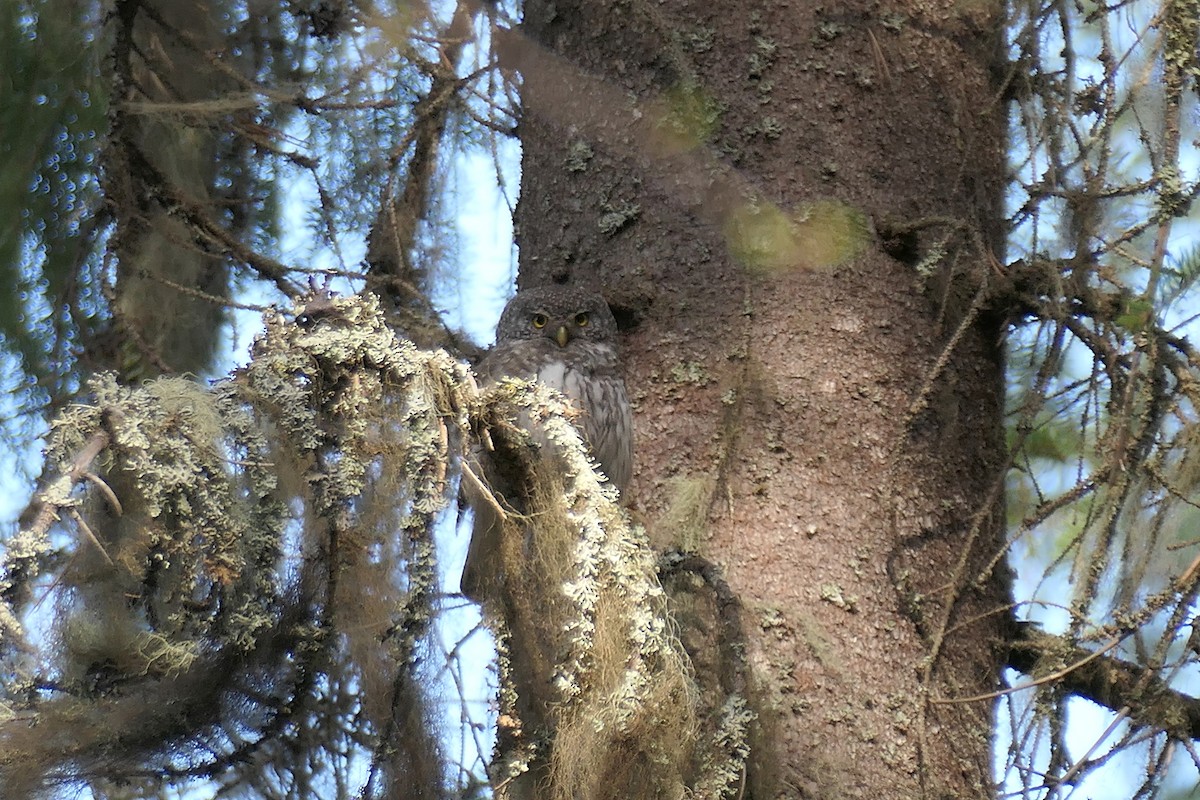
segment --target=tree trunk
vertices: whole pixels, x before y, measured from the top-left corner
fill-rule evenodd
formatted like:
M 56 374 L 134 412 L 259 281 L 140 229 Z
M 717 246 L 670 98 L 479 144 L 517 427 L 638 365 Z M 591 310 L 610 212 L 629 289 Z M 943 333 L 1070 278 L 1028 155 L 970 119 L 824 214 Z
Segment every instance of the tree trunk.
M 221 303 L 230 295 L 228 253 L 236 235 L 225 232 L 226 242 L 219 241 L 230 219 L 245 214 L 246 197 L 219 197 L 215 187 L 221 162 L 217 155 L 230 146 L 221 129 L 228 121 L 218 112 L 171 115 L 167 110 L 175 103 L 218 106 L 235 87 L 212 54 L 220 51 L 226 33 L 222 29 L 227 11 L 218 4 L 202 2 L 153 3 L 125 1 L 115 5 L 113 59 L 115 108 L 106 158 L 105 192 L 117 224 L 111 247 L 117 258 L 112 329 L 97 342 L 88 342 L 85 360 L 95 369 L 113 369 L 129 384 L 163 374 L 200 374 L 211 367 L 225 315 Z M 226 172 L 234 174 L 235 160 L 228 153 Z
M 633 506 L 658 545 L 698 551 L 720 565 L 740 602 L 761 729 L 750 775 L 753 796 L 977 797 L 991 795 L 992 699 L 999 677 L 1007 587 L 1002 558 L 1003 396 L 1000 324 L 978 310 L 992 258 L 1000 256 L 1005 112 L 992 78 L 1003 24 L 1003 4 L 850 3 L 581 3 L 528 0 L 522 37 L 503 42 L 505 60 L 524 74 L 522 191 L 517 217 L 523 287 L 564 280 L 601 287 L 625 329 L 623 361 L 636 410 L 637 443 Z M 731 656 L 694 653 L 699 677 Z

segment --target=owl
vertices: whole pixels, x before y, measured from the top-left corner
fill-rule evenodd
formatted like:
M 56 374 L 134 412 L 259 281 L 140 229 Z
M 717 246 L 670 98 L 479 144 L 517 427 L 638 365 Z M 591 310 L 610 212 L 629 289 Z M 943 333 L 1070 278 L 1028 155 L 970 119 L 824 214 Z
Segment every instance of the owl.
M 482 385 L 486 386 L 506 377 L 536 380 L 563 393 L 580 413 L 574 421 L 602 472 L 622 494 L 632 477 L 632 413 L 625 386 L 619 373 L 616 322 L 604 298 L 584 288 L 552 285 L 521 291 L 508 302 L 498 322 L 496 344 L 476 370 Z M 495 557 L 500 520 L 481 503 L 474 503 L 476 519 L 462 580 L 462 592 L 478 600 L 482 585 L 495 578 Z

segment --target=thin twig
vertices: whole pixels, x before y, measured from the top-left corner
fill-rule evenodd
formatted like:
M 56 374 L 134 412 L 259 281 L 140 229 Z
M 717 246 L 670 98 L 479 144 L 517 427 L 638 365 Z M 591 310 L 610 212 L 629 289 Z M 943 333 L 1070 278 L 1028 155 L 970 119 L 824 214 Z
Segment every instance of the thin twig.
M 114 566 L 114 562 L 94 533 L 75 507 L 67 510 L 68 516 L 74 520 L 86 537 L 98 550 L 110 566 Z
M 461 466 L 463 476 L 479 494 L 484 500 L 499 516 L 501 520 L 507 520 L 509 516 L 496 499 L 492 492 L 470 467 L 468 463 L 464 461 Z
M 105 497 L 113 511 L 118 516 L 123 516 L 123 507 L 115 493 L 107 483 L 98 475 L 94 472 L 88 471 L 84 473 L 83 477 L 94 485 Z

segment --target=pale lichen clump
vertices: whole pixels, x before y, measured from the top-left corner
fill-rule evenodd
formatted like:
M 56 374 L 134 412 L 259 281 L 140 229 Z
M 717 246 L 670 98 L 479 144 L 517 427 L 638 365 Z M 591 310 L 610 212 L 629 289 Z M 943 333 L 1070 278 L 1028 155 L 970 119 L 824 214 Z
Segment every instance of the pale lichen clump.
M 466 434 L 470 387 L 466 369 L 443 351 L 422 351 L 387 328 L 373 294 L 348 298 L 322 298 L 321 314 L 308 324 L 297 325 L 280 313 L 268 319 L 266 329 L 256 342 L 252 361 L 245 371 L 248 390 L 262 403 L 273 407 L 276 419 L 298 451 L 316 454 L 337 451 L 338 459 L 329 459 L 305 477 L 314 487 L 318 513 L 343 508 L 364 490 L 370 467 L 384 451 L 401 458 L 414 513 L 424 522 L 445 505 L 446 474 L 451 438 Z M 293 311 L 303 320 L 306 306 L 298 305 Z
M 389 631 L 406 631 L 407 641 L 390 641 L 402 659 L 410 658 L 417 639 L 427 627 L 436 586 L 435 551 L 428 531 L 448 500 L 447 467 L 469 432 L 467 411 L 475 390 L 466 368 L 443 351 L 423 351 L 393 333 L 384 320 L 373 294 L 348 298 L 318 297 L 293 309 L 298 325 L 282 314 L 269 318 L 244 375 L 246 390 L 259 403 L 272 407 L 277 421 L 303 461 L 309 464 L 302 478 L 312 492 L 312 510 L 329 522 L 351 548 L 345 557 L 365 570 L 358 577 L 370 590 L 372 600 L 388 605 Z M 378 542 L 391 560 L 403 561 L 407 579 L 404 589 L 386 585 L 395 581 L 383 562 L 359 563 L 363 551 Z M 398 534 L 406 544 L 390 543 Z
M 502 655 L 500 769 L 492 774 L 498 785 L 497 797 L 525 797 L 533 780 L 540 796 L 553 798 L 632 797 L 725 800 L 745 792 L 752 734 L 758 719 L 744 697 L 744 675 L 721 698 L 702 699 L 676 631 L 659 577 L 659 566 L 644 530 L 630 522 L 613 489 L 596 471 L 572 422 L 573 410 L 560 394 L 536 384 L 507 380 L 484 395 L 484 403 L 498 403 L 502 417 L 542 429 L 530 438 L 517 431 L 515 453 L 529 453 L 531 440 L 548 442 L 546 450 L 529 459 L 531 498 L 506 531 L 505 584 L 495 609 L 503 618 L 506 646 Z M 502 437 L 513 433 L 501 427 L 492 432 Z
M 535 384 L 504 382 L 490 397 L 511 404 L 515 414 L 542 428 L 554 454 L 543 454 L 542 462 L 553 462 L 552 488 L 541 487 L 548 508 L 532 510 L 521 522 L 527 530 L 510 534 L 529 543 L 506 568 L 517 576 L 507 590 L 540 599 L 533 603 L 509 602 L 508 614 L 535 614 L 532 626 L 520 620 L 507 620 L 513 632 L 510 648 L 533 645 L 518 639 L 519 631 L 541 624 L 555 637 L 546 649 L 553 661 L 546 676 L 513 676 L 518 687 L 538 687 L 539 681 L 552 680 L 553 695 L 543 699 L 552 719 L 535 721 L 552 728 L 548 757 L 553 797 L 600 797 L 617 790 L 645 797 L 681 797 L 695 736 L 694 699 L 684 654 L 668 623 L 664 593 L 658 580 L 655 558 L 642 528 L 632 525 L 618 503 L 616 490 L 598 475 L 571 420 L 571 409 L 559 393 Z M 500 710 L 506 720 L 519 713 L 520 700 L 513 699 Z M 513 762 L 509 753 L 509 773 L 524 767 Z M 632 763 L 644 764 L 647 769 L 631 769 Z
M 231 470 L 231 452 L 246 454 L 262 447 L 251 435 L 245 410 L 228 402 L 228 398 L 185 379 L 161 379 L 137 388 L 123 387 L 107 374 L 89 381 L 90 401 L 67 408 L 52 424 L 47 446 L 47 461 L 66 477 L 78 472 L 77 453 L 99 436 L 106 443 L 97 460 L 106 476 L 102 479 L 88 467 L 82 476 L 103 489 L 101 497 L 84 504 L 59 478 L 40 498 L 44 508 L 67 511 L 81 537 L 79 548 L 89 559 L 69 581 L 78 583 L 83 596 L 96 592 L 120 592 L 153 621 L 155 635 L 164 638 L 143 660 L 151 672 L 169 643 L 234 639 L 249 649 L 260 631 L 271 625 L 271 615 L 261 600 L 270 594 L 270 577 L 246 566 L 268 564 L 274 559 L 274 540 L 284 524 L 282 505 L 271 502 L 275 479 L 268 471 Z M 237 626 L 196 598 L 222 596 L 222 610 L 237 609 Z M 47 538 L 48 526 L 33 525 L 27 532 Z M 170 659 L 171 671 L 177 671 L 179 659 Z M 195 652 L 194 644 L 179 652 Z M 239 429 L 245 438 L 230 433 Z
M 708 737 L 710 749 L 704 756 L 700 780 L 695 787 L 694 796 L 698 800 L 721 800 L 740 796 L 744 793 L 747 767 L 750 755 L 750 733 L 757 717 L 741 695 L 730 695 L 718 714 L 715 731 Z

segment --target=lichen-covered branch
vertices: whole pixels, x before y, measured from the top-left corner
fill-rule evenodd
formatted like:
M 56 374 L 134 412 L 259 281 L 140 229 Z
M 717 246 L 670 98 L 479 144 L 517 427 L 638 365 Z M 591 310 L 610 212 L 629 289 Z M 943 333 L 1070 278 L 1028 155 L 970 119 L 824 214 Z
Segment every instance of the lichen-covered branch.
M 1009 645 L 1008 666 L 1038 681 L 1048 672 L 1054 671 L 1054 684 L 1060 692 L 1085 698 L 1114 711 L 1127 708 L 1135 725 L 1165 732 L 1178 739 L 1200 740 L 1200 700 L 1174 689 L 1154 671 L 1123 660 L 1110 654 L 1101 654 L 1076 646 L 1068 639 L 1043 632 L 1024 624 L 1020 636 Z
M 243 782 L 291 780 L 303 785 L 316 750 L 335 760 L 359 747 L 372 752 L 383 795 L 396 779 L 438 786 L 437 745 L 431 731 L 397 724 L 422 719 L 418 653 L 437 603 L 432 528 L 453 494 L 447 470 L 463 446 L 475 390 L 466 368 L 442 352 L 421 352 L 386 327 L 374 296 L 341 298 L 320 294 L 303 299 L 290 313 L 271 313 L 246 368 L 209 389 L 182 379 L 162 379 L 129 389 L 105 374 L 92 379 L 87 397 L 55 418 L 46 449 L 53 477 L 0 559 L 0 649 L 6 660 L 0 727 L 0 795 L 32 797 L 54 784 L 135 778 L 147 771 L 184 778 L 214 775 L 234 763 L 261 765 L 238 773 Z M 22 637 L 34 596 L 55 606 L 53 631 Z M 399 756 L 421 742 L 423 776 Z M 330 735 L 314 739 L 301 732 L 319 728 Z
M 502 655 L 506 689 L 501 694 L 501 730 L 492 778 L 499 797 L 523 797 L 533 785 L 542 786 L 546 797 L 678 797 L 684 790 L 695 744 L 695 699 L 684 654 L 671 626 L 652 551 L 641 527 L 632 525 L 618 504 L 615 489 L 600 481 L 570 420 L 571 410 L 560 395 L 541 386 L 508 379 L 484 394 L 484 402 L 493 408 L 489 420 L 496 453 L 528 464 L 517 511 L 504 522 L 500 559 L 505 580 L 488 606 L 504 627 Z M 527 436 L 502 421 L 519 416 L 542 428 L 553 452 L 531 457 Z
M 75 487 L 87 479 L 92 463 L 110 442 L 107 432 L 99 431 L 93 435 L 77 453 L 68 469 L 55 479 L 34 500 L 34 518 L 5 543 L 5 571 L 0 577 L 0 633 L 0 655 L 15 645 L 23 647 L 23 629 L 15 613 L 28 599 L 30 584 L 43 569 L 42 561 L 52 547 L 49 537 L 50 527 L 61 518 L 59 512 L 77 505 L 72 496 Z

